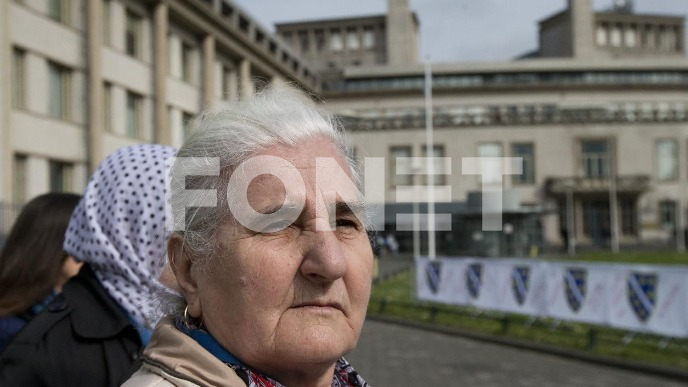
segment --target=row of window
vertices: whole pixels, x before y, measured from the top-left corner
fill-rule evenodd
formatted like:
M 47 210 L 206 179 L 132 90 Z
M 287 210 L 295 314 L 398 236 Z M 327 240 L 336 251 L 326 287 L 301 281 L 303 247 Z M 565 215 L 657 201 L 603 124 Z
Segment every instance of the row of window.
M 392 186 L 406 186 L 414 184 L 414 174 L 421 174 L 425 167 L 412 165 L 408 162 L 399 162 L 405 160 L 411 160 L 413 147 L 409 145 L 403 146 L 392 146 L 389 151 L 390 157 L 390 166 Z M 523 173 L 511 176 L 512 185 L 527 185 L 535 183 L 534 144 L 529 142 L 510 143 L 510 157 L 518 157 L 522 158 Z M 444 159 L 445 155 L 445 149 L 443 145 L 433 145 L 432 154 L 435 174 L 429 178 L 423 174 L 423 185 L 445 185 L 447 166 Z M 482 143 L 478 145 L 477 157 L 503 157 L 501 143 Z M 483 183 L 496 183 L 497 174 L 501 175 L 501 171 L 492 171 L 496 173 L 491 175 L 490 171 L 483 171 L 484 178 Z M 422 157 L 427 157 L 426 147 L 422 146 Z
M 73 175 L 74 164 L 56 160 L 48 160 L 48 180 L 47 184 L 50 192 L 70 192 L 75 189 Z M 28 178 L 27 166 L 28 160 L 28 156 L 21 154 L 16 154 L 14 158 L 13 177 L 13 198 L 14 202 L 20 204 L 25 203 L 28 198 L 27 192 Z
M 688 85 L 688 72 L 682 71 L 587 71 L 583 72 L 537 72 L 490 74 L 458 74 L 434 75 L 432 82 L 433 87 L 449 87 L 453 88 L 499 86 L 524 85 L 600 85 L 615 84 Z M 425 82 L 422 75 L 408 77 L 355 79 L 325 83 L 324 87 L 328 90 L 347 91 L 361 91 L 387 89 L 423 89 Z
M 602 22 L 597 26 L 596 33 L 596 42 L 599 47 L 656 49 L 668 51 L 680 51 L 681 47 L 680 32 L 679 27 L 671 27 L 648 25 L 610 23 Z
M 49 116 L 57 119 L 68 120 L 72 119 L 71 115 L 72 107 L 71 103 L 73 92 L 71 70 L 68 68 L 52 61 L 47 61 L 47 111 Z M 26 51 L 14 47 L 11 68 L 12 90 L 12 105 L 16 108 L 26 108 L 26 103 L 27 78 L 26 69 Z
M 297 31 L 294 35 L 290 32 L 284 32 L 283 37 L 289 44 L 295 45 L 293 41 L 296 36 L 298 47 L 302 53 L 306 53 L 310 51 L 313 46 L 318 53 L 324 52 L 326 46 L 326 39 L 330 39 L 327 49 L 332 52 L 337 52 L 345 50 L 354 51 L 362 49 L 368 50 L 376 47 L 376 37 L 375 30 L 371 27 L 364 27 L 362 28 L 352 27 L 347 28 L 332 28 L 328 30 L 321 29 Z

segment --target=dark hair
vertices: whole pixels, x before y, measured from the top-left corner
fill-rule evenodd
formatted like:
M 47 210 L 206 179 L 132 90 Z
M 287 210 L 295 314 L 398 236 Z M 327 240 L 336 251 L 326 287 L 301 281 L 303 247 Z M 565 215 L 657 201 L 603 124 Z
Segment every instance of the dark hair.
M 63 249 L 64 236 L 72 213 L 80 199 L 80 195 L 65 193 L 48 193 L 35 198 L 25 205 L 10 232 L 0 256 L 0 316 L 21 313 L 50 294 L 60 278 L 62 265 L 67 256 Z

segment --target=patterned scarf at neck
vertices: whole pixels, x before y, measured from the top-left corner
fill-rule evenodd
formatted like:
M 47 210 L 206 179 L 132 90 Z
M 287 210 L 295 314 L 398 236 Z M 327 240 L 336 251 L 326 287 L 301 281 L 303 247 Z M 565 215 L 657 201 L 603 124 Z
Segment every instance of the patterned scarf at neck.
M 209 334 L 203 330 L 193 327 L 188 327 L 179 319 L 175 325 L 181 331 L 193 339 L 214 356 L 234 370 L 237 374 L 247 385 L 247 387 L 286 387 L 274 380 L 250 368 L 244 364 L 228 351 L 224 348 Z M 331 387 L 336 387 L 371 387 L 354 369 L 343 357 L 336 361 Z
M 333 387 L 371 387 L 354 369 L 344 358 L 340 358 L 336 363 L 331 385 Z M 249 368 L 242 364 L 236 364 L 226 363 L 247 383 L 247 387 L 286 387 L 276 381 Z

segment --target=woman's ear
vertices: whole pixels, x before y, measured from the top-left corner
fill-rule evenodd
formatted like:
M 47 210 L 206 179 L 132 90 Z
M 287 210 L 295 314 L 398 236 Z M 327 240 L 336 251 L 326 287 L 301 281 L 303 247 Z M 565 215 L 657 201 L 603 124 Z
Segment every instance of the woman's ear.
M 186 256 L 187 251 L 185 251 L 183 237 L 177 233 L 173 233 L 168 242 L 168 257 L 170 265 L 179 287 L 179 291 L 186 300 L 188 307 L 188 313 L 193 317 L 200 317 L 202 313 L 197 283 L 195 277 L 192 272 L 194 261 L 190 259 Z

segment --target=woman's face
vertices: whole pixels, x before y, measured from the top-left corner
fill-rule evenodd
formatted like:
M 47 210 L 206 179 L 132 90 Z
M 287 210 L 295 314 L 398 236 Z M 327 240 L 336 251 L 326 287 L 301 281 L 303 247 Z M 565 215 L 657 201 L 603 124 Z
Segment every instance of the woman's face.
M 315 138 L 293 147 L 273 147 L 257 156 L 276 156 L 292 164 L 298 172 L 290 175 L 277 169 L 282 181 L 272 175 L 262 174 L 251 181 L 246 191 L 248 204 L 258 213 L 275 215 L 261 220 L 246 213 L 236 214 L 219 226 L 217 236 L 220 252 L 208 265 L 193 264 L 190 273 L 196 287 L 192 295 L 185 291 L 191 316 L 201 317 L 206 328 L 222 345 L 245 363 L 274 377 L 290 370 L 307 369 L 317 364 L 333 364 L 336 359 L 354 348 L 363 324 L 370 292 L 372 265 L 372 252 L 364 226 L 355 214 L 357 196 L 345 161 L 339 156 L 331 142 L 323 138 Z M 292 221 L 276 210 L 303 200 L 303 209 L 291 211 Z M 316 164 L 316 158 L 329 158 L 330 162 Z M 289 188 L 292 196 L 287 197 L 285 186 Z M 336 212 L 328 217 L 328 207 Z

